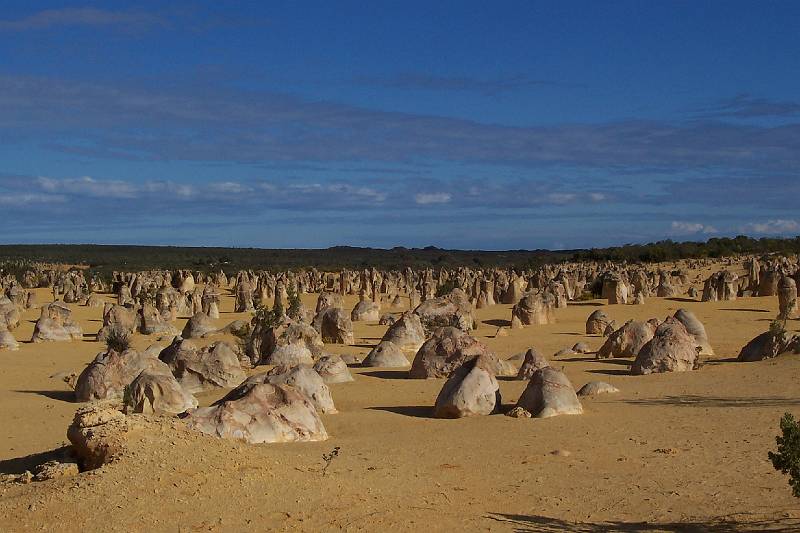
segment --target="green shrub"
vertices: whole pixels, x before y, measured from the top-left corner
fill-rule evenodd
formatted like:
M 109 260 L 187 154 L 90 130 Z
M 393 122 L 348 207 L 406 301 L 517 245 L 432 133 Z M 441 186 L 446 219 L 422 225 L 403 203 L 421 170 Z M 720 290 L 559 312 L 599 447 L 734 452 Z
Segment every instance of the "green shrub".
M 130 348 L 131 340 L 131 335 L 126 331 L 116 328 L 112 328 L 106 336 L 105 341 L 107 349 L 122 353 L 126 351 Z
M 454 289 L 459 288 L 458 283 L 456 279 L 451 278 L 447 280 L 439 286 L 436 290 L 435 296 L 438 297 L 449 295 Z
M 260 306 L 256 309 L 255 318 L 255 323 L 274 328 L 279 326 L 283 323 L 284 317 L 283 307 L 279 304 L 274 306 L 271 310 L 265 306 Z
M 782 436 L 776 437 L 776 442 L 778 446 L 777 452 L 769 452 L 768 456 L 776 470 L 789 475 L 789 484 L 792 488 L 793 495 L 800 498 L 800 423 L 796 422 L 793 416 L 786 412 L 780 422 Z
M 294 284 L 289 284 L 287 291 L 288 308 L 287 315 L 291 318 L 298 319 L 302 308 L 302 303 L 299 295 Z

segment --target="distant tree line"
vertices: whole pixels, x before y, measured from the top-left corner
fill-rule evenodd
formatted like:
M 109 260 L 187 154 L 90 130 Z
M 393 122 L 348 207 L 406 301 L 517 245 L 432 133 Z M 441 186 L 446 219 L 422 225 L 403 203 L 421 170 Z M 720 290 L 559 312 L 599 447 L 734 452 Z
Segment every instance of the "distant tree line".
M 745 236 L 738 236 L 734 238 L 712 238 L 705 242 L 676 242 L 668 240 L 645 244 L 629 244 L 624 246 L 576 251 L 572 256 L 572 260 L 578 261 L 597 260 L 605 260 L 639 262 L 660 262 L 691 258 L 715 258 L 746 254 L 763 254 L 776 253 L 791 254 L 800 253 L 800 236 L 788 239 L 776 238 L 766 238 L 756 239 Z
M 381 269 L 426 268 L 453 268 L 464 266 L 476 268 L 511 267 L 523 269 L 569 261 L 600 261 L 657 262 L 691 258 L 714 258 L 741 254 L 800 253 L 800 237 L 787 239 L 771 238 L 756 239 L 744 236 L 732 238 L 713 238 L 705 242 L 676 242 L 669 240 L 646 244 L 632 244 L 616 247 L 581 250 L 516 250 L 500 251 L 446 250 L 435 247 L 378 249 L 342 246 L 325 249 L 280 249 L 103 245 L 0 245 L 0 271 L 21 273 L 33 262 L 82 265 L 105 277 L 113 271 L 134 271 L 156 269 L 189 269 L 207 272 L 222 270 L 229 274 L 242 270 L 294 270 L 316 268 L 321 270 L 358 269 L 374 267 Z

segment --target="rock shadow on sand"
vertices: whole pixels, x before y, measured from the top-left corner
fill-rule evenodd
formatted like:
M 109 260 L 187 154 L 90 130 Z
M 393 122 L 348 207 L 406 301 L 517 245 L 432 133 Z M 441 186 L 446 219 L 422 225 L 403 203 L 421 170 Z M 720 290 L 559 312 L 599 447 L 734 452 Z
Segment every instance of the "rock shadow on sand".
M 800 398 L 772 397 L 710 397 L 695 395 L 684 395 L 682 396 L 667 396 L 659 398 L 650 398 L 622 400 L 626 403 L 634 405 L 657 406 L 670 406 L 695 407 L 707 408 L 710 407 L 725 408 L 738 407 L 779 407 L 796 406 L 800 405 Z
M 377 370 L 375 371 L 361 372 L 358 374 L 362 375 L 382 379 L 410 379 L 408 376 L 408 370 Z
M 368 407 L 369 410 L 385 411 L 405 416 L 419 418 L 433 418 L 433 406 L 385 406 L 383 407 Z
M 491 513 L 485 518 L 514 526 L 515 532 L 531 532 L 554 533 L 560 532 L 579 533 L 604 533 L 609 531 L 651 533 L 659 532 L 670 533 L 730 533 L 759 532 L 772 533 L 795 532 L 800 530 L 800 518 L 790 518 L 736 521 L 727 517 L 700 522 L 622 522 L 618 521 L 593 523 L 585 522 L 572 522 L 556 518 L 539 516 Z
M 8 459 L 0 461 L 0 473 L 5 474 L 19 475 L 26 471 L 31 471 L 37 466 L 52 460 L 62 460 L 70 455 L 72 448 L 68 446 L 64 446 L 56 449 L 32 454 L 16 458 Z
M 14 392 L 26 394 L 34 394 L 46 397 L 55 400 L 71 403 L 75 403 L 75 393 L 71 390 L 15 390 Z

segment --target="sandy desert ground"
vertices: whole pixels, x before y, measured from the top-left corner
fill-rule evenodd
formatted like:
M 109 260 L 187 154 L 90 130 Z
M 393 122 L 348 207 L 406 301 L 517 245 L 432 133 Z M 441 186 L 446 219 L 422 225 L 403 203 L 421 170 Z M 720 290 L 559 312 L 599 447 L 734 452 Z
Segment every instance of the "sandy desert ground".
M 496 328 L 509 322 L 512 306 L 498 305 L 475 311 L 480 327 L 473 333 L 504 359 L 533 345 L 548 356 L 581 340 L 598 349 L 603 337 L 583 335 L 586 317 L 601 306 L 620 324 L 629 318 L 664 317 L 681 307 L 692 310 L 705 325 L 717 354 L 695 372 L 628 376 L 626 359 L 595 360 L 593 354 L 566 356 L 550 364 L 563 369 L 576 388 L 598 378 L 617 386 L 622 393 L 583 400 L 585 414 L 544 419 L 517 419 L 499 415 L 453 420 L 431 419 L 430 411 L 443 380 L 408 380 L 400 369 L 351 368 L 355 382 L 330 385 L 339 414 L 322 415 L 331 439 L 317 443 L 250 445 L 164 427 L 161 431 L 141 435 L 119 461 L 74 477 L 36 483 L 0 485 L 0 531 L 260 531 L 264 530 L 573 531 L 800 531 L 800 509 L 786 482 L 768 460 L 783 412 L 800 413 L 800 357 L 786 356 L 754 364 L 733 361 L 743 345 L 766 328 L 777 313 L 777 297 L 707 303 L 650 297 L 645 305 L 606 306 L 604 300 L 576 302 L 556 311 L 558 323 L 509 331 L 509 336 L 494 338 Z M 86 335 L 82 342 L 34 344 L 22 343 L 18 352 L 0 352 L 0 473 L 19 473 L 46 459 L 51 452 L 67 444 L 65 433 L 77 407 L 65 382 L 51 376 L 66 371 L 80 371 L 102 348 L 93 338 L 101 323 L 101 309 L 71 306 Z M 356 346 L 327 346 L 328 352 L 366 354 L 386 328 L 372 323 L 355 323 Z M 503 405 L 513 405 L 526 383 L 501 377 Z M 15 333 L 18 340 L 29 339 L 39 310 L 31 309 Z M 223 297 L 219 326 L 246 315 L 232 313 L 233 297 Z M 341 449 L 324 476 L 322 455 L 336 447 Z M 157 340 L 137 335 L 135 345 L 143 348 Z M 199 395 L 205 406 L 225 393 Z M 48 290 L 38 289 L 38 302 L 51 300 Z M 316 295 L 303 295 L 306 306 L 313 307 Z M 789 330 L 800 330 L 800 322 L 790 320 Z M 352 308 L 357 297 L 349 297 L 345 303 Z

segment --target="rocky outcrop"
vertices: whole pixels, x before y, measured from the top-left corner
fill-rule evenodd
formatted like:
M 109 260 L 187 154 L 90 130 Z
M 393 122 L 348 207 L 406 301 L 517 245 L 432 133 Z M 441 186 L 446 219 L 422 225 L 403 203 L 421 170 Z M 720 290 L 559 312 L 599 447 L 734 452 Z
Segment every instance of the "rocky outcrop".
M 682 323 L 674 318 L 670 317 L 656 329 L 654 337 L 640 350 L 631 368 L 631 374 L 640 375 L 654 373 L 686 371 L 698 369 L 698 356 L 699 348 L 695 340 L 686 330 Z
M 535 372 L 526 388 L 517 402 L 516 406 L 528 411 L 534 418 L 546 418 L 561 415 L 581 414 L 583 410 L 572 385 L 566 376 L 561 372 L 550 367 L 545 367 Z
M 436 400 L 433 415 L 438 418 L 459 418 L 471 416 L 487 415 L 497 412 L 501 404 L 501 398 L 498 384 L 493 372 L 494 362 L 487 360 L 483 355 L 469 360 L 452 372 L 444 384 Z
M 363 366 L 372 367 L 397 368 L 404 368 L 409 366 L 410 364 L 403 351 L 391 341 L 384 340 L 374 347 L 368 354 L 362 363 Z
M 198 407 L 197 399 L 182 387 L 171 373 L 155 371 L 145 369 L 130 383 L 127 401 L 125 408 L 125 413 L 164 414 L 179 414 Z
M 167 374 L 171 375 L 169 367 L 149 352 L 139 352 L 131 348 L 123 352 L 109 350 L 98 354 L 95 358 L 81 373 L 78 377 L 75 386 L 75 396 L 77 401 L 85 402 L 93 400 L 114 399 L 121 399 L 125 388 L 141 373 L 146 370 L 156 373 Z
M 612 321 L 610 317 L 602 310 L 599 309 L 592 312 L 589 316 L 586 323 L 586 328 L 585 330 L 587 335 L 603 335 L 604 331 Z
M 607 394 L 618 393 L 619 389 L 608 383 L 600 381 L 593 381 L 587 383 L 577 392 L 577 396 L 581 397 L 601 395 L 602 394 Z
M 548 293 L 540 293 L 536 294 L 529 294 L 523 297 L 512 309 L 512 321 L 515 317 L 521 325 L 533 325 L 550 324 L 555 322 L 555 298 Z
M 198 312 L 191 317 L 186 324 L 181 334 L 184 339 L 194 339 L 212 335 L 217 333 L 218 329 L 213 320 L 209 316 L 202 312 Z
M 325 307 L 317 313 L 313 321 L 313 327 L 320 333 L 323 343 L 345 344 L 350 345 L 354 344 L 354 339 L 352 326 L 352 322 L 342 308 L 338 307 Z
M 525 353 L 523 362 L 517 374 L 516 379 L 521 380 L 530 380 L 536 371 L 550 366 L 547 358 L 540 354 L 536 349 L 532 347 Z
M 236 395 L 230 394 L 221 402 L 210 407 L 197 409 L 188 415 L 187 422 L 189 428 L 221 438 L 241 440 L 254 444 L 266 443 L 317 441 L 327 440 L 328 436 L 320 417 L 310 399 L 302 393 L 290 386 L 265 383 L 253 383 L 236 388 Z
M 35 343 L 57 341 L 63 341 L 78 340 L 82 339 L 83 335 L 82 329 L 71 317 L 71 311 L 68 307 L 54 303 L 42 306 L 40 318 L 36 322 L 31 340 Z
M 380 304 L 364 299 L 361 299 L 356 305 L 351 312 L 351 321 L 354 322 L 364 321 L 369 322 L 376 322 L 380 320 Z
M 418 316 L 426 333 L 431 334 L 440 327 L 454 327 L 467 332 L 473 329 L 474 321 L 472 313 L 472 307 L 466 294 L 460 289 L 456 288 L 448 295 L 424 301 L 414 310 L 414 314 Z
M 322 357 L 315 363 L 313 368 L 322 378 L 326 384 L 341 383 L 353 381 L 353 378 L 346 364 L 339 355 L 327 355 Z
M 493 375 L 498 371 L 498 358 L 482 343 L 462 330 L 454 327 L 443 327 L 436 330 L 431 338 L 422 345 L 416 355 L 409 371 L 409 377 L 419 379 L 448 377 L 453 371 L 467 362 L 480 356 L 484 357 L 484 366 L 491 368 Z
M 706 356 L 714 355 L 714 351 L 710 344 L 705 328 L 701 321 L 690 311 L 686 309 L 678 309 L 673 317 L 680 322 L 684 326 L 686 330 L 694 339 L 699 349 L 699 354 Z
M 196 393 L 206 390 L 217 388 L 232 388 L 242 382 L 246 376 L 232 347 L 226 341 L 220 341 L 198 350 L 192 342 L 176 336 L 171 345 L 162 351 L 159 355 L 159 359 L 167 364 L 178 381 L 185 390 L 191 393 Z
M 635 357 L 644 345 L 648 343 L 653 337 L 655 330 L 654 325 L 648 322 L 629 321 L 620 328 L 609 335 L 602 347 L 598 350 L 596 357 L 600 359 L 616 357 Z
M 395 323 L 391 325 L 384 335 L 382 341 L 391 341 L 395 346 L 404 351 L 411 351 L 416 352 L 422 345 L 425 341 L 426 336 L 419 316 L 410 312 L 406 312 Z
M 800 338 L 785 331 L 768 331 L 757 336 L 745 345 L 741 350 L 737 358 L 739 362 L 751 362 L 774 358 L 779 355 L 791 352 L 800 353 Z

